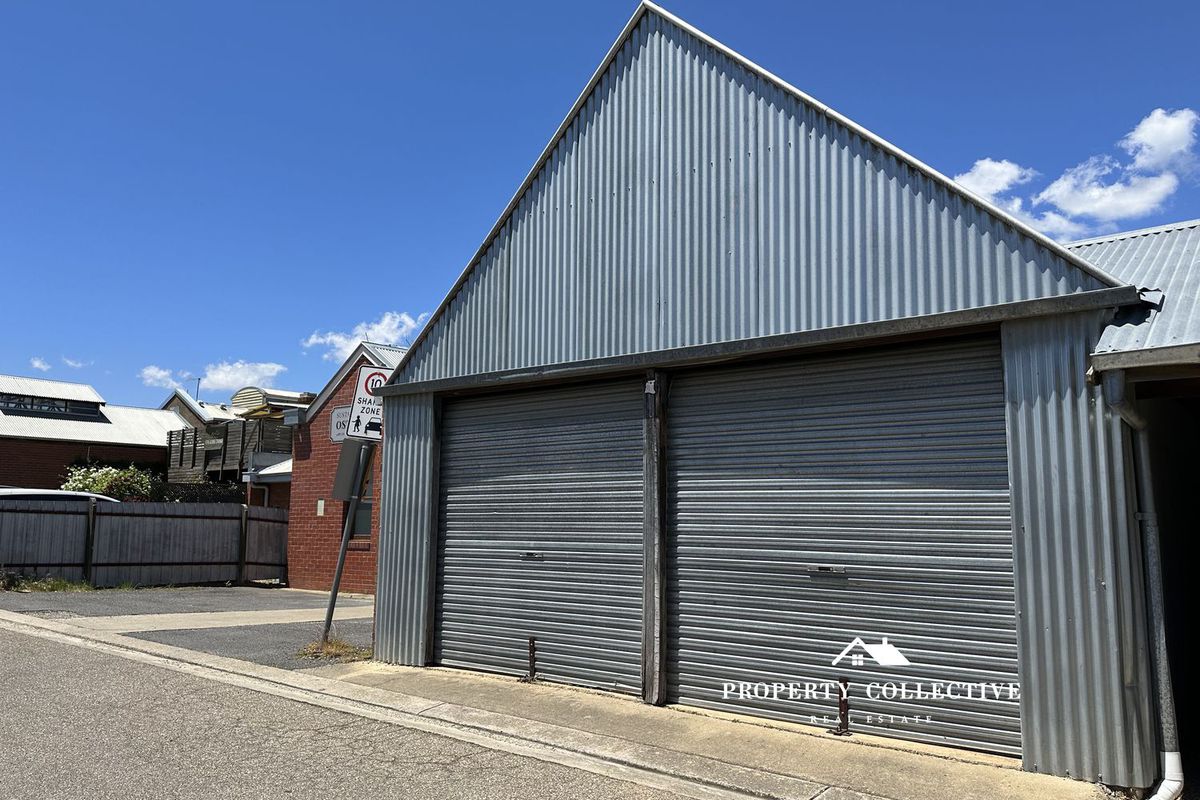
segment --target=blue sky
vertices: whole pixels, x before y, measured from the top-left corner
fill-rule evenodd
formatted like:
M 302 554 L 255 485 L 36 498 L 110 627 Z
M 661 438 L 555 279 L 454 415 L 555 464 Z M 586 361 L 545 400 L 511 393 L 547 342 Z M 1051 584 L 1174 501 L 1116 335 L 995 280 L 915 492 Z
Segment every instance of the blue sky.
M 358 329 L 378 339 L 400 336 L 437 304 L 483 238 L 634 8 L 633 2 L 442 4 L 379 2 L 8 2 L 0 11 L 0 372 L 91 382 L 111 403 L 161 403 L 171 382 L 203 377 L 202 397 L 225 400 L 237 385 L 262 380 L 284 388 L 320 390 Z M 1077 3 L 816 3 L 679 0 L 666 8 L 948 175 L 955 175 L 1061 238 L 1200 217 L 1200 178 L 1194 156 L 1200 95 L 1200 3 Z

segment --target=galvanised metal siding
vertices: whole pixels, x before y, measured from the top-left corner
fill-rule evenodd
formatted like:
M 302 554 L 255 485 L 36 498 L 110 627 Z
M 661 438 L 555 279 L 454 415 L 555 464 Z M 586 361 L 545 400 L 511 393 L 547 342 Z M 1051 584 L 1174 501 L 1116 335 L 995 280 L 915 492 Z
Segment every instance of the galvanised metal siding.
M 642 612 L 643 406 L 641 381 L 627 381 L 486 396 L 446 402 L 441 432 L 440 535 L 433 663 L 519 675 L 527 673 L 528 637 L 535 637 L 539 678 L 635 693 L 640 690 Z
M 427 664 L 427 633 L 431 610 L 434 550 L 432 540 L 435 521 L 435 502 L 436 430 L 435 399 L 428 394 L 386 398 L 384 405 L 383 485 L 381 489 L 381 510 L 375 614 L 375 657 L 386 662 L 418 666 Z
M 1200 343 L 1200 254 L 1200 219 L 1174 225 L 1126 233 L 1071 245 L 1070 249 L 1139 288 L 1162 290 L 1164 298 L 1161 310 L 1150 312 L 1141 324 L 1114 324 L 1106 327 L 1096 347 L 1095 353 L 1112 353 L 1196 344 Z
M 867 684 L 953 682 L 1015 684 L 1018 678 L 1003 380 L 999 341 L 990 337 L 676 374 L 667 403 L 670 556 L 668 560 L 668 686 L 673 701 L 795 721 L 837 717 L 837 696 L 813 700 L 724 698 L 724 682 L 817 683 L 849 679 L 854 730 L 1019 755 L 1021 736 L 1018 701 L 1005 691 L 1000 700 L 936 698 L 893 700 L 867 697 Z M 909 666 L 830 664 L 857 636 L 872 644 L 884 637 L 911 661 Z
M 1133 787 L 1149 786 L 1155 776 L 1154 700 L 1149 669 L 1139 537 L 1132 507 L 1126 437 L 1120 419 L 1108 410 L 1099 388 L 1086 384 L 1087 357 L 1098 337 L 1105 317 L 1095 312 L 1012 322 L 1002 325 L 1013 514 L 1014 551 L 1022 685 L 1023 761 L 1026 769 Z
M 1109 285 L 915 166 L 655 12 L 641 17 L 441 314 L 435 316 L 397 373 L 396 381 L 416 382 L 953 311 L 1103 288 Z

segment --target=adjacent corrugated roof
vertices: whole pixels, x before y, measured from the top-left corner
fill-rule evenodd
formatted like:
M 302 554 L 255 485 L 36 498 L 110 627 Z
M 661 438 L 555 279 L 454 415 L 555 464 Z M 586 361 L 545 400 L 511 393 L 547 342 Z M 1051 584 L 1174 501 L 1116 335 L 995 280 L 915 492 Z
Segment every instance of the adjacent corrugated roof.
M 1200 364 L 1200 219 L 1167 225 L 1125 232 L 1067 244 L 1070 250 L 1112 274 L 1140 288 L 1162 291 L 1161 309 L 1136 313 L 1124 312 L 1105 329 L 1095 350 L 1098 366 L 1121 367 L 1113 353 L 1138 353 L 1138 361 L 1129 360 L 1126 366 L 1181 363 Z
M 111 405 L 104 405 L 100 411 L 107 422 L 0 413 L 0 437 L 68 441 L 104 444 L 117 444 L 156 447 L 168 447 L 168 432 L 189 427 L 175 411 Z
M 0 375 L 0 393 L 23 395 L 47 398 L 88 402 L 101 403 L 105 402 L 92 386 L 86 384 L 10 375 Z

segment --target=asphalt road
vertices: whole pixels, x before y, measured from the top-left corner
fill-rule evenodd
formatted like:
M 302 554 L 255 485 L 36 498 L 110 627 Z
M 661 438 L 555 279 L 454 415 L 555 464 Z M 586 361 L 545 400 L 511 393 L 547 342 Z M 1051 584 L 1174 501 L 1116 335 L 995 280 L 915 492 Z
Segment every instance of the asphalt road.
M 277 610 L 290 609 L 325 609 L 328 598 L 326 594 L 257 587 L 212 587 L 151 588 L 131 590 L 108 589 L 80 592 L 0 592 L 0 609 L 46 618 L 66 619 L 79 616 L 104 616 L 117 615 Z M 339 596 L 338 607 L 369 606 L 373 601 L 367 598 Z
M 328 798 L 602 798 L 609 800 L 664 798 L 672 796 L 606 777 L 223 684 L 84 648 L 0 630 L 0 798 L 99 798 L 167 797 L 183 799 L 252 797 Z

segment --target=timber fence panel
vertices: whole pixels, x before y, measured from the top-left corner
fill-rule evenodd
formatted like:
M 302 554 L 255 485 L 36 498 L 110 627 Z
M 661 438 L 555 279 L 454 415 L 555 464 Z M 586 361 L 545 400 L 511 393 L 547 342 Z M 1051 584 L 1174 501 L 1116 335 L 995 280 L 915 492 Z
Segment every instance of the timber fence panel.
M 0 572 L 11 572 L 26 575 L 52 575 L 74 580 L 82 579 L 88 528 L 88 506 L 87 502 L 10 500 L 0 500 Z

